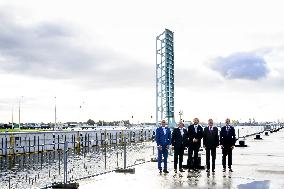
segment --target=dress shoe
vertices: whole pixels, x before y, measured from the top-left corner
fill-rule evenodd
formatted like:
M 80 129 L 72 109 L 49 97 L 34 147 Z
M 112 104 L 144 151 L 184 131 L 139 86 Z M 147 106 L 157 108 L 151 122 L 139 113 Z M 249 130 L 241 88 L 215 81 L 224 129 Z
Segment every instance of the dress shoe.
M 229 167 L 229 172 L 233 172 L 234 171 L 230 168 Z
M 162 172 L 162 170 L 159 170 L 160 175 Z
M 174 172 L 177 173 L 177 169 L 174 169 Z
M 182 169 L 179 169 L 179 172 L 186 172 Z
M 210 172 L 210 169 L 207 169 L 206 172 Z
M 164 173 L 170 173 L 166 170 L 163 170 Z
M 212 172 L 215 173 L 215 170 L 213 168 Z
M 226 169 L 223 168 L 223 172 L 226 172 Z

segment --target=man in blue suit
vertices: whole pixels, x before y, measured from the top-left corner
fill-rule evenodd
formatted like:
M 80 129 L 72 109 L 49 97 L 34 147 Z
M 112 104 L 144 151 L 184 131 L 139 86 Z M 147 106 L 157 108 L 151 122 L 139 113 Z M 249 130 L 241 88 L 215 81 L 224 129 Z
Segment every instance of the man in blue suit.
M 159 126 L 156 130 L 156 141 L 158 148 L 158 168 L 160 173 L 162 173 L 162 165 L 161 167 L 162 159 L 162 155 L 164 159 L 164 167 L 163 172 L 165 173 L 169 173 L 167 169 L 167 162 L 169 145 L 171 144 L 171 133 L 170 129 L 165 126 L 167 121 L 163 120 L 161 122 L 160 128 Z
M 226 158 L 228 155 L 228 167 L 230 172 L 234 172 L 233 171 L 231 167 L 232 165 L 232 151 L 234 148 L 236 140 L 235 135 L 235 129 L 230 124 L 230 119 L 227 118 L 225 122 L 227 124 L 221 128 L 220 135 L 220 145 L 222 149 L 222 154 L 223 154 L 222 158 L 223 172 L 226 172 Z

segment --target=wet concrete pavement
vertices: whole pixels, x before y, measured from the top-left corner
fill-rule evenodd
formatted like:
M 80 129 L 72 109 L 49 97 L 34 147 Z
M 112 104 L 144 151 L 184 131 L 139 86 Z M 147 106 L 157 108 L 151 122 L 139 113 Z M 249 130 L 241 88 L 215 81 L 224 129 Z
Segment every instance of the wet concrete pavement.
M 234 172 L 230 173 L 227 170 L 226 174 L 222 172 L 221 157 L 222 159 L 221 149 L 217 149 L 216 172 L 208 174 L 203 170 L 196 172 L 187 172 L 175 174 L 173 170 L 173 156 L 169 156 L 169 174 L 159 174 L 158 171 L 156 162 L 150 162 L 140 165 L 135 166 L 135 174 L 116 173 L 112 172 L 107 174 L 95 177 L 89 180 L 80 181 L 80 189 L 99 188 L 114 188 L 118 189 L 133 188 L 144 188 L 163 188 L 167 189 L 180 188 L 199 188 L 203 189 L 208 188 L 225 188 L 248 189 L 277 189 L 284 188 L 284 130 L 280 130 L 278 133 L 269 133 L 269 137 L 261 133 L 262 140 L 254 140 L 254 136 L 246 138 L 246 143 L 249 147 L 238 147 L 233 150 L 233 167 Z M 205 165 L 205 152 L 202 152 L 202 165 Z M 186 162 L 187 158 L 185 155 L 184 162 Z

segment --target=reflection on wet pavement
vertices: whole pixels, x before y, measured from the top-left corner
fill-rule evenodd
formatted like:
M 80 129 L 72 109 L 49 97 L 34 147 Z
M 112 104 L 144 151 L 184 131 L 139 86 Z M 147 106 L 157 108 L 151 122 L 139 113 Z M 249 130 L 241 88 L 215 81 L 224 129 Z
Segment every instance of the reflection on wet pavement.
M 256 181 L 246 184 L 242 184 L 238 185 L 238 189 L 269 189 L 270 187 L 270 181 L 268 180 L 264 180 L 266 181 Z
M 135 170 L 135 174 L 128 174 L 111 172 L 106 174 L 89 178 L 88 177 L 113 170 L 118 167 L 123 167 L 123 149 L 119 147 L 112 147 L 105 149 L 96 147 L 77 152 L 73 151 L 69 151 L 68 166 L 68 180 L 75 180 L 80 183 L 80 189 L 101 188 L 108 188 L 123 189 L 128 188 L 143 189 L 147 188 L 164 189 L 183 189 L 187 188 L 200 189 L 260 189 L 284 189 L 284 153 L 283 149 L 284 137 L 284 130 L 279 132 L 270 134 L 269 136 L 262 136 L 263 140 L 259 141 L 253 140 L 254 136 L 247 138 L 246 142 L 249 147 L 245 148 L 235 148 L 233 152 L 233 173 L 229 172 L 222 173 L 221 156 L 221 148 L 217 148 L 216 167 L 216 172 L 214 173 L 203 170 L 179 173 L 174 173 L 173 168 L 173 153 L 169 154 L 169 174 L 159 174 L 156 162 L 148 162 L 152 158 L 156 155 L 155 147 L 150 143 L 140 143 L 131 145 L 127 147 L 127 165 L 131 165 L 147 162 L 139 165 L 134 166 Z M 55 181 L 61 181 L 63 176 L 62 152 L 49 152 L 40 154 L 31 154 L 24 156 L 19 156 L 4 158 L 0 158 L 0 165 L 1 169 L 0 180 L 0 189 L 7 189 L 10 181 L 13 188 L 39 188 Z M 203 150 L 201 158 L 203 166 L 205 161 L 205 153 Z M 184 156 L 185 163 L 188 156 Z M 83 177 L 87 179 L 77 181 Z M 155 155 L 153 154 L 154 149 Z
M 282 146 L 284 142 L 284 131 L 281 130 L 280 132 L 274 133 L 268 136 L 262 136 L 264 140 L 255 142 L 253 138 L 254 136 L 247 138 L 246 142 L 250 146 L 246 148 L 235 148 L 233 152 L 233 168 L 234 172 L 222 172 L 222 157 L 221 150 L 217 148 L 216 167 L 215 173 L 210 172 L 208 173 L 203 170 L 193 172 L 174 173 L 173 164 L 173 156 L 169 156 L 169 174 L 158 174 L 157 163 L 151 162 L 133 167 L 136 169 L 134 175 L 112 173 L 94 178 L 88 181 L 84 181 L 80 182 L 80 189 L 99 188 L 110 188 L 123 189 L 128 188 L 143 189 L 147 188 L 164 189 L 184 189 L 186 188 L 201 189 L 279 189 L 284 188 L 284 163 L 283 159 L 284 153 Z M 204 166 L 205 158 L 205 153 L 202 152 L 202 163 Z M 186 155 L 183 160 L 186 161 L 187 157 Z M 274 156 L 267 156 L 271 154 Z

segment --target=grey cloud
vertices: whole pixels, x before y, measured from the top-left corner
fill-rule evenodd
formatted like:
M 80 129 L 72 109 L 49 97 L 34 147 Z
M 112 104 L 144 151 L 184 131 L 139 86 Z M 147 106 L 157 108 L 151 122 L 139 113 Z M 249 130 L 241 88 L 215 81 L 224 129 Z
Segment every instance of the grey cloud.
M 31 25 L 24 25 L 18 22 L 14 19 L 4 14 L 0 11 L 0 72 L 25 75 L 33 77 L 39 77 L 51 79 L 62 79 L 73 80 L 83 85 L 88 85 L 94 83 L 98 83 L 102 86 L 109 87 L 123 87 L 139 85 L 146 86 L 151 85 L 154 75 L 153 71 L 154 67 L 146 66 L 139 62 L 131 60 L 121 55 L 114 53 L 109 49 L 105 49 L 90 42 L 87 47 L 92 46 L 92 50 L 85 48 L 78 40 L 75 30 L 63 23 L 43 23 Z
M 39 25 L 35 28 L 35 34 L 39 37 L 52 37 L 50 38 L 59 37 L 66 37 L 72 34 L 63 27 L 67 27 L 65 26 L 60 26 L 60 23 L 56 24 L 52 23 L 43 23 Z
M 265 60 L 261 55 L 257 55 L 256 53 L 251 53 L 247 52 L 245 53 L 236 53 L 231 55 L 227 57 L 220 57 L 216 58 L 210 66 L 211 68 L 221 74 L 224 78 L 229 79 L 239 79 L 254 80 L 258 80 L 262 78 L 265 78 L 269 72 L 266 61 Z

